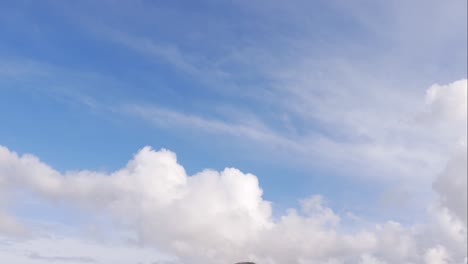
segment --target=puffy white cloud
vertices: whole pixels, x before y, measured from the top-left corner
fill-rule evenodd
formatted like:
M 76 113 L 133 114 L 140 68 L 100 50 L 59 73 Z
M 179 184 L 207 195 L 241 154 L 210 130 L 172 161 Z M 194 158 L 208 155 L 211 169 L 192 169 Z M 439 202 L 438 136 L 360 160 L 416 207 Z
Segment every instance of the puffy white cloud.
M 0 176 L 3 190 L 21 189 L 34 195 L 54 202 L 59 201 L 71 206 L 78 206 L 95 213 L 105 212 L 117 222 L 136 233 L 140 242 L 152 245 L 161 250 L 178 256 L 183 263 L 229 263 L 248 258 L 259 263 L 345 263 L 350 262 L 373 263 L 421 261 L 424 256 L 416 231 L 406 228 L 394 221 L 356 232 L 340 232 L 340 217 L 326 206 L 321 195 L 302 200 L 300 210 L 289 209 L 285 215 L 274 220 L 270 203 L 262 198 L 262 192 L 256 176 L 243 173 L 236 169 L 229 168 L 222 171 L 206 170 L 189 177 L 182 166 L 177 163 L 175 154 L 167 150 L 155 151 L 148 147 L 141 149 L 124 168 L 111 173 L 88 171 L 69 172 L 62 174 L 30 155 L 20 156 L 1 146 L 0 151 Z
M 262 230 L 272 227 L 270 203 L 261 199 L 262 191 L 259 187 L 257 178 L 253 175 L 243 173 L 236 169 L 226 169 L 221 172 L 206 170 L 190 177 L 186 175 L 184 168 L 178 164 L 174 153 L 166 150 L 156 151 L 146 147 L 139 151 L 131 161 L 122 169 L 109 174 L 90 171 L 67 172 L 63 175 L 30 155 L 20 156 L 1 146 L 0 151 L 0 173 L 3 191 L 20 189 L 50 200 L 83 207 L 88 209 L 107 212 L 123 224 L 131 226 L 139 233 L 142 240 L 148 243 L 154 243 L 165 250 L 200 260 L 209 259 L 213 261 L 217 259 L 237 256 L 239 249 Z
M 426 253 L 425 252 L 424 260 L 426 264 L 445 264 L 450 263 L 449 260 L 450 260 L 447 252 L 445 248 L 444 247 L 439 245 L 439 246 L 432 248 L 428 249 Z
M 430 214 L 432 215 L 433 223 L 431 232 L 435 234 L 435 240 L 444 241 L 444 247 L 437 247 L 426 253 L 426 260 L 432 256 L 438 256 L 436 262 L 426 262 L 429 263 L 454 263 L 453 261 L 448 261 L 446 255 L 451 254 L 456 260 L 467 255 L 467 160 L 467 155 L 466 144 L 461 144 L 457 149 L 445 168 L 439 175 L 433 184 L 433 189 L 437 192 L 438 196 L 436 203 L 430 207 Z M 463 263 L 461 260 L 455 263 Z
M 174 153 L 167 150 L 156 151 L 145 146 L 121 169 L 108 173 L 84 170 L 61 173 L 41 161 L 37 157 L 26 154 L 21 156 L 0 145 L 0 194 L 3 200 L 18 191 L 53 203 L 58 202 L 70 207 L 86 210 L 91 214 L 106 214 L 120 227 L 132 230 L 137 236 L 139 241 L 176 256 L 184 263 L 230 263 L 248 259 L 261 263 L 364 263 L 431 263 L 462 262 L 466 257 L 466 190 L 467 180 L 466 139 L 461 139 L 461 146 L 434 183 L 434 188 L 439 195 L 438 203 L 431 209 L 435 225 L 424 226 L 420 228 L 406 227 L 396 222 L 390 221 L 353 232 L 344 232 L 340 224 L 341 217 L 326 206 L 323 197 L 316 195 L 301 201 L 299 209 L 291 209 L 277 218 L 273 217 L 271 203 L 262 198 L 262 191 L 256 176 L 230 167 L 222 171 L 206 170 L 190 176 L 178 162 Z M 428 91 L 427 100 L 432 117 L 459 124 L 466 124 L 466 117 L 460 109 L 466 109 L 466 79 L 446 86 L 434 85 Z M 0 213 L 0 231 L 4 236 L 22 233 L 21 224 L 6 213 Z
M 439 118 L 457 121 L 459 122 L 466 123 L 467 115 L 467 79 L 463 79 L 446 85 L 442 85 L 436 84 L 432 86 L 427 90 L 426 97 L 426 103 L 430 106 L 432 118 L 438 119 Z
M 430 210 L 434 220 L 432 232 L 436 232 L 437 240 L 444 241 L 445 245 L 439 245 L 428 250 L 425 254 L 425 259 L 426 263 L 462 263 L 461 258 L 467 255 L 467 182 L 468 174 L 467 157 L 467 79 L 463 79 L 446 85 L 433 85 L 427 90 L 426 101 L 430 110 L 430 116 L 433 122 L 443 128 L 445 132 L 442 136 L 452 137 L 453 150 L 444 169 L 439 174 L 433 183 L 433 188 L 438 195 L 436 203 L 432 206 Z

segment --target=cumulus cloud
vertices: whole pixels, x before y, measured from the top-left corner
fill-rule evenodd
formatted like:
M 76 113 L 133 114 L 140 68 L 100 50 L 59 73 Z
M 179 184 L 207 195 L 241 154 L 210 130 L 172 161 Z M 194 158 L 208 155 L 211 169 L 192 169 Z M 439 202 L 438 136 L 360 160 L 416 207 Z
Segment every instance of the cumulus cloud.
M 426 253 L 425 254 L 424 259 L 426 264 L 445 264 L 449 263 L 449 257 L 447 252 L 445 248 L 441 246 L 436 246 L 438 247 L 428 249 Z
M 237 253 L 235 249 L 240 247 L 255 236 L 257 232 L 271 227 L 271 205 L 261 198 L 262 192 L 254 175 L 243 173 L 236 169 L 226 169 L 221 172 L 206 170 L 190 177 L 186 175 L 184 168 L 178 164 L 174 153 L 166 150 L 156 151 L 146 147 L 139 151 L 131 161 L 122 169 L 109 174 L 89 171 L 70 172 L 62 174 L 43 163 L 35 157 L 30 155 L 20 156 L 1 146 L 0 151 L 0 171 L 3 191 L 11 190 L 20 188 L 47 199 L 77 205 L 94 210 L 105 210 L 124 224 L 133 226 L 140 234 L 140 238 L 144 241 L 158 245 L 166 250 L 199 258 L 219 259 Z
M 467 148 L 466 144 L 460 144 L 454 155 L 449 161 L 446 167 L 433 184 L 434 189 L 440 196 L 439 205 L 448 209 L 454 216 L 462 221 L 466 226 L 467 222 L 467 197 L 466 193 L 467 187 Z
M 426 97 L 426 103 L 430 106 L 432 117 L 437 120 L 441 118 L 447 120 L 461 121 L 462 124 L 466 123 L 467 115 L 467 79 L 462 79 L 446 85 L 441 85 L 437 84 L 433 85 L 427 90 Z
M 106 212 L 118 222 L 136 232 L 140 241 L 177 256 L 184 263 L 228 263 L 247 258 L 263 263 L 339 263 L 353 262 L 374 263 L 417 261 L 431 253 L 417 254 L 423 252 L 414 232 L 395 222 L 390 222 L 353 233 L 339 231 L 340 217 L 324 204 L 323 196 L 315 196 L 302 200 L 300 210 L 290 209 L 278 219 L 273 218 L 271 204 L 262 198 L 262 192 L 256 176 L 231 168 L 221 171 L 205 170 L 189 177 L 182 166 L 177 163 L 176 154 L 167 150 L 155 151 L 148 147 L 142 149 L 121 169 L 109 174 L 91 171 L 83 171 L 60 173 L 31 155 L 19 155 L 1 146 L 0 151 L 0 172 L 3 190 L 18 188 L 50 201 L 60 201 L 71 206 L 79 206 L 92 212 Z
M 188 176 L 184 167 L 177 162 L 176 154 L 164 149 L 156 151 L 149 147 L 142 148 L 123 168 L 110 173 L 84 170 L 61 173 L 32 155 L 20 155 L 0 145 L 0 194 L 5 198 L 19 190 L 37 198 L 86 211 L 91 214 L 105 214 L 110 217 L 118 228 L 128 229 L 135 233 L 139 242 L 151 246 L 178 257 L 181 263 L 234 263 L 244 259 L 270 264 L 285 263 L 299 264 L 312 263 L 428 263 L 462 263 L 466 257 L 466 161 L 466 144 L 464 142 L 433 184 L 439 197 L 430 214 L 435 220 L 415 226 L 405 226 L 395 221 L 363 226 L 356 231 L 346 231 L 341 224 L 341 217 L 327 206 L 324 197 L 317 195 L 301 200 L 299 208 L 288 209 L 284 214 L 274 217 L 271 202 L 265 200 L 257 176 L 232 168 L 227 168 L 221 171 L 205 170 Z M 454 112 L 456 122 L 466 122 L 453 102 L 464 104 L 466 109 L 466 102 L 453 95 L 462 86 L 457 82 L 447 86 L 433 86 L 428 91 L 428 105 L 434 105 L 434 116 L 443 116 L 450 120 L 449 112 Z M 6 235 L 18 226 L 11 216 L 0 214 L 0 232 Z
M 466 254 L 467 234 L 467 181 L 468 177 L 467 158 L 467 80 L 463 79 L 447 85 L 434 85 L 428 89 L 427 94 L 426 101 L 430 107 L 432 116 L 435 122 L 452 130 L 457 142 L 453 142 L 454 147 L 451 155 L 445 167 L 438 175 L 433 184 L 433 188 L 438 195 L 438 199 L 431 209 L 439 235 L 439 239 L 443 239 L 448 243 L 452 242 L 451 249 L 457 248 L 458 255 Z M 454 263 L 449 257 L 450 253 L 443 245 L 427 251 L 426 255 L 440 260 L 431 263 Z

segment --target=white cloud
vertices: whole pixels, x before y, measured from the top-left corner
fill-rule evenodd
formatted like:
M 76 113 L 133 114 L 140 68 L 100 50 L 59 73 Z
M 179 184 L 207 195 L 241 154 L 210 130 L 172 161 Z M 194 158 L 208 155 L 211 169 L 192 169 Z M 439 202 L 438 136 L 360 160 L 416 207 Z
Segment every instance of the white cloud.
M 143 148 L 120 170 L 110 173 L 83 171 L 60 173 L 31 155 L 20 156 L 1 146 L 0 151 L 0 174 L 2 181 L 2 190 L 22 190 L 40 198 L 63 203 L 71 207 L 81 208 L 93 214 L 106 213 L 120 224 L 115 227 L 127 228 L 136 233 L 140 242 L 176 256 L 186 263 L 231 263 L 247 258 L 262 263 L 336 263 L 359 260 L 363 263 L 386 263 L 421 262 L 425 257 L 424 234 L 395 222 L 389 222 L 355 232 L 340 231 L 340 217 L 325 205 L 321 195 L 302 200 L 300 210 L 291 209 L 277 219 L 273 218 L 270 202 L 263 199 L 257 177 L 232 168 L 221 171 L 206 170 L 189 177 L 182 166 L 177 163 L 175 154 L 167 150 L 155 151 L 148 147 Z M 455 252 L 455 258 L 464 258 L 466 254 Z M 38 256 L 53 257 L 38 252 Z M 456 242 L 467 244 L 466 240 Z
M 455 154 L 449 161 L 446 167 L 438 177 L 434 183 L 433 186 L 435 190 L 440 196 L 440 206 L 447 208 L 454 216 L 462 221 L 466 226 L 467 222 L 467 197 L 466 193 L 467 187 L 467 148 L 466 144 L 461 144 L 457 149 Z
M 361 260 L 360 264 L 385 264 L 387 263 L 376 258 L 371 255 L 366 254 L 361 257 Z
M 27 228 L 20 223 L 16 218 L 9 214 L 1 210 L 1 207 L 0 210 L 0 235 L 3 234 L 10 236 L 23 236 L 28 234 L 28 232 Z
M 214 119 L 209 119 L 201 116 L 190 114 L 186 114 L 179 112 L 170 110 L 155 106 L 131 105 L 124 107 L 124 111 L 135 115 L 146 120 L 154 125 L 164 127 L 177 126 L 185 128 L 197 129 L 204 132 L 214 134 L 223 134 L 235 136 L 241 138 L 259 142 L 281 146 L 285 146 L 292 149 L 296 149 L 300 148 L 298 144 L 293 141 L 286 138 L 267 127 L 266 125 L 260 122 L 252 122 L 248 123 L 244 122 L 229 122 L 224 120 Z
M 461 262 L 466 256 L 466 139 L 462 138 L 460 147 L 436 180 L 433 186 L 439 196 L 438 203 L 431 207 L 432 224 L 421 223 L 422 227 L 407 227 L 393 221 L 366 227 L 354 232 L 342 232 L 341 217 L 325 205 L 323 197 L 316 195 L 300 201 L 300 209 L 291 209 L 277 218 L 273 217 L 271 202 L 262 199 L 262 191 L 256 176 L 230 167 L 222 171 L 205 170 L 190 177 L 177 161 L 175 153 L 165 150 L 155 151 L 149 147 L 142 148 L 122 169 L 108 173 L 84 170 L 61 173 L 29 154 L 20 156 L 4 147 L 0 147 L 0 187 L 3 199 L 20 190 L 40 199 L 57 202 L 95 214 L 106 214 L 118 224 L 114 227 L 128 229 L 136 234 L 140 242 L 179 257 L 182 262 L 193 263 L 204 263 L 235 262 L 247 258 L 262 263 L 343 263 L 350 262 L 373 263 L 421 263 L 430 259 L 438 259 L 440 264 L 448 259 Z M 466 107 L 466 101 L 459 98 L 466 80 L 443 86 L 432 86 L 428 91 L 427 103 L 431 110 L 428 117 L 455 124 L 453 129 L 460 128 L 459 123 L 466 123 L 466 116 L 461 116 L 460 108 L 456 104 Z M 230 126 L 218 122 L 173 114 L 166 122 L 181 122 L 217 130 L 229 130 Z M 9 236 L 20 233 L 22 224 L 4 212 L 0 217 L 0 232 Z M 37 259 L 55 258 L 38 252 Z M 12 200 L 4 199 L 3 206 Z M 58 256 L 62 261 L 67 257 Z
M 261 199 L 262 191 L 259 187 L 257 178 L 250 174 L 244 174 L 235 169 L 226 169 L 221 172 L 207 170 L 190 177 L 185 174 L 184 168 L 177 163 L 174 153 L 164 150 L 156 152 L 147 147 L 142 149 L 124 168 L 109 175 L 90 171 L 69 172 L 62 175 L 30 155 L 19 156 L 3 147 L 0 150 L 0 174 L 2 178 L 2 188 L 11 190 L 19 188 L 54 201 L 62 201 L 69 204 L 82 206 L 100 211 L 106 210 L 124 224 L 134 226 L 139 232 L 143 241 L 154 243 L 164 249 L 184 255 L 206 258 L 226 257 L 238 252 L 227 252 L 232 248 L 237 248 L 245 243 L 259 231 L 271 227 L 271 208 L 269 203 Z
M 430 106 L 432 117 L 437 120 L 441 118 L 444 120 L 452 120 L 466 124 L 467 114 L 467 87 L 468 83 L 466 78 L 446 85 L 442 85 L 436 84 L 432 86 L 427 90 L 426 99 L 426 103 Z
M 428 249 L 426 253 L 425 252 L 424 260 L 426 264 L 446 264 L 450 263 L 448 254 L 446 250 L 443 246 L 436 246 L 438 247 Z

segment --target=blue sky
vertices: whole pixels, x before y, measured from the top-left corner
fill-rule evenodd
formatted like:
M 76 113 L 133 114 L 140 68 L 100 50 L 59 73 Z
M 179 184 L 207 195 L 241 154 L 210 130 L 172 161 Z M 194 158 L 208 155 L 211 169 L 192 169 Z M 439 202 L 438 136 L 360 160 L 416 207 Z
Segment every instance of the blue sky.
M 452 99 L 430 99 L 428 90 L 435 85 L 462 90 L 467 74 L 466 1 L 296 1 L 289 3 L 278 1 L 16 1 L 0 2 L 0 145 L 21 155 L 27 153 L 37 156 L 43 163 L 64 174 L 85 170 L 108 173 L 124 168 L 129 160 L 145 146 L 173 151 L 189 176 L 208 168 L 219 171 L 231 167 L 256 176 L 263 191 L 263 199 L 272 202 L 274 218 L 280 219 L 291 208 L 299 208 L 298 200 L 319 194 L 340 217 L 345 230 L 391 220 L 410 226 L 428 222 L 428 206 L 439 198 L 432 184 L 451 158 L 456 142 L 466 142 L 466 115 L 455 121 L 452 107 L 461 97 L 456 93 Z M 46 201 L 39 204 L 15 201 L 6 207 L 24 221 L 40 220 L 75 225 L 71 203 L 58 207 Z M 95 218 L 84 210 L 84 218 Z M 364 220 L 356 225 L 354 216 Z M 461 98 L 461 109 L 467 105 Z M 36 194 L 27 194 L 33 201 Z

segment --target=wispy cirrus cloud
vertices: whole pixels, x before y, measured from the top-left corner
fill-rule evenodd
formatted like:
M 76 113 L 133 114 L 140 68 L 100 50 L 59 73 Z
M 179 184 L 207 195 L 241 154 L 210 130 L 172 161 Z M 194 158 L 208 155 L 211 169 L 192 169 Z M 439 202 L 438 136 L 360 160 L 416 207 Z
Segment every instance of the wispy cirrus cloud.
M 422 92 L 419 99 L 411 99 L 412 105 L 408 103 L 403 109 L 392 111 L 385 108 L 375 110 L 355 107 L 356 102 L 348 102 L 346 93 L 333 99 L 309 99 L 309 95 L 314 96 L 312 91 L 302 94 L 296 94 L 298 98 L 292 106 L 291 111 L 300 110 L 301 127 L 297 127 L 298 118 L 287 111 L 278 114 L 275 109 L 270 116 L 264 116 L 246 108 L 234 116 L 222 106 L 214 104 L 214 109 L 220 110 L 215 114 L 207 113 L 212 116 L 207 118 L 205 110 L 198 113 L 185 113 L 169 107 L 142 101 L 133 103 L 123 99 L 110 100 L 112 95 L 104 100 L 98 94 L 88 95 L 87 89 L 80 89 L 87 85 L 95 86 L 104 83 L 111 85 L 118 82 L 95 73 L 91 76 L 84 75 L 68 70 L 58 70 L 54 67 L 38 67 L 42 64 L 28 62 L 36 67 L 29 67 L 33 72 L 21 73 L 22 78 L 34 76 L 39 85 L 34 88 L 38 91 L 42 91 L 59 99 L 79 104 L 93 111 L 122 117 L 129 116 L 137 116 L 153 125 L 167 129 L 189 128 L 205 133 L 211 133 L 247 140 L 246 148 L 252 142 L 264 149 L 274 146 L 294 155 L 294 158 L 281 156 L 276 158 L 286 159 L 305 168 L 318 165 L 332 169 L 338 161 L 342 166 L 333 169 L 350 168 L 357 175 L 373 175 L 380 174 L 379 178 L 396 179 L 423 177 L 442 167 L 444 162 L 444 155 L 450 152 L 450 146 L 462 136 L 463 132 L 458 128 L 464 125 L 458 125 L 452 129 L 454 122 L 447 119 L 445 127 L 434 126 L 434 122 L 428 122 L 436 112 L 451 110 L 438 107 L 443 100 L 453 101 L 450 97 L 459 100 L 458 109 L 463 109 L 463 89 L 466 85 L 466 79 L 452 84 L 440 86 L 438 94 L 441 99 L 425 103 Z M 69 74 L 74 78 L 85 80 L 76 82 L 70 87 L 66 80 Z M 330 110 L 334 104 L 345 109 Z M 310 159 L 317 159 L 316 164 L 310 164 Z M 40 83 L 53 83 L 53 86 L 45 86 Z M 427 133 L 433 128 L 439 133 Z M 40 69 L 39 74 L 34 74 L 35 69 Z M 120 88 L 129 84 L 119 83 Z M 429 91 L 435 90 L 434 85 Z M 271 117 L 276 117 L 273 123 Z

